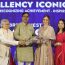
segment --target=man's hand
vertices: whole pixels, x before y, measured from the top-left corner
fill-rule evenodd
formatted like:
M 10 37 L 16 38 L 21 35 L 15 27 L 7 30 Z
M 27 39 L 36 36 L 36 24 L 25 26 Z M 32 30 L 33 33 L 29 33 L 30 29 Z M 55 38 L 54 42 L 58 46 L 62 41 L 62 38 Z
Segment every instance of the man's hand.
M 19 46 L 25 46 L 26 45 L 25 42 L 27 41 L 21 40 L 23 41 L 19 41 Z

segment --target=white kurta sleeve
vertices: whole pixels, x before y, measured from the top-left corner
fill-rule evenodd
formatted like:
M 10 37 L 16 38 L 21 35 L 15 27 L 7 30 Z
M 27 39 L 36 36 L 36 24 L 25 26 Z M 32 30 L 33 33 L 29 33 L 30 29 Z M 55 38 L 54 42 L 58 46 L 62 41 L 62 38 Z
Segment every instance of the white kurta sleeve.
M 6 39 L 0 36 L 0 40 L 2 43 L 3 44 L 7 44 L 14 45 L 18 45 L 18 43 L 19 41 L 12 40 Z

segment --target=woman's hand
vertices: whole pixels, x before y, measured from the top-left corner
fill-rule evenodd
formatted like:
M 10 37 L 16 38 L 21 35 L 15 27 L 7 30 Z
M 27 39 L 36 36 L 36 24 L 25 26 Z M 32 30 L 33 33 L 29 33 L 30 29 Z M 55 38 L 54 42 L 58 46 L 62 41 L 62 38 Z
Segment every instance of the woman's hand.
M 53 45 L 55 46 L 59 46 L 63 45 L 59 42 L 58 42 Z
M 37 44 L 40 44 L 42 42 L 39 40 L 37 40 Z

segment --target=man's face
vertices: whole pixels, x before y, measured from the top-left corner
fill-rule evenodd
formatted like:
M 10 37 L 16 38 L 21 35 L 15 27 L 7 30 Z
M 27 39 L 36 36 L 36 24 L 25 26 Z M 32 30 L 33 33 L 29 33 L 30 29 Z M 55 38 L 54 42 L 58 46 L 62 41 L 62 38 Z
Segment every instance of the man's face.
M 5 29 L 9 29 L 10 25 L 9 21 L 5 21 L 7 22 L 3 22 L 2 27 Z
M 22 16 L 22 20 L 24 23 L 28 23 L 29 17 L 29 15 L 27 13 Z

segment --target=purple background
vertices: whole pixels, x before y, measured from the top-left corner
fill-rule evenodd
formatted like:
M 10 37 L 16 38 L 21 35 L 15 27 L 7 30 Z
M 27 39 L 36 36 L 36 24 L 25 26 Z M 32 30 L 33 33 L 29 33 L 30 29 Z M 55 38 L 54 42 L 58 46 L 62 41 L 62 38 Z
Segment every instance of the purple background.
M 51 26 L 53 26 L 56 33 L 57 29 L 57 25 L 58 21 L 60 18 L 65 19 L 65 13 L 59 13 L 47 12 L 49 13 L 45 12 L 46 13 L 42 12 L 39 13 L 37 12 L 38 13 L 34 12 L 35 13 L 30 12 L 30 16 L 29 23 L 42 23 L 42 19 L 44 15 L 44 14 L 48 14 L 50 17 L 50 22 Z M 10 23 L 17 23 L 21 22 L 22 15 L 21 14 L 23 13 L 19 12 L 21 13 L 16 13 L 10 12 L 12 13 L 5 13 L 7 12 L 1 13 L 0 11 L 0 20 L 5 18 L 9 19 Z M 19 2 L 18 1 L 24 2 L 22 1 L 30 1 L 37 2 L 35 1 L 42 2 L 40 1 L 48 2 L 46 1 L 55 2 L 60 2 L 58 1 L 64 2 L 64 0 L 6 0 L 8 2 L 15 1 Z M 17 47 L 13 47 L 11 48 L 12 54 L 14 57 L 14 52 L 16 48 Z M 36 9 L 35 4 L 36 3 L 34 3 L 31 9 Z M 63 8 L 50 8 L 51 10 L 54 9 L 65 9 Z M 5 0 L 1 0 L 0 1 L 1 2 L 5 2 Z M 27 8 L 19 8 L 22 9 L 29 9 Z M 11 31 L 13 28 L 15 27 L 11 27 Z M 36 8 L 39 9 L 41 8 Z M 48 8 L 43 8 L 46 9 Z M 19 9 L 18 7 L 17 9 Z M 36 27 L 35 29 L 37 29 Z M 1 9 L 1 8 L 0 7 L 0 9 Z M 4 9 L 4 8 L 3 7 L 3 9 Z M 38 26 L 38 28 L 39 28 L 39 27 Z

